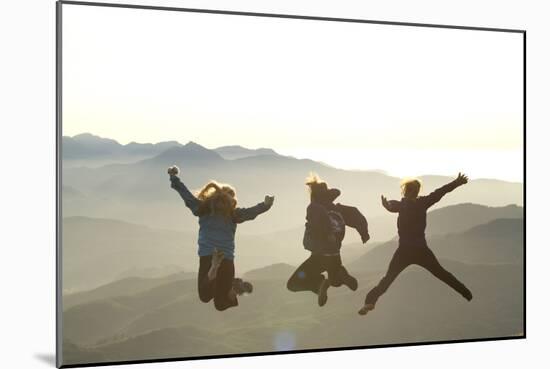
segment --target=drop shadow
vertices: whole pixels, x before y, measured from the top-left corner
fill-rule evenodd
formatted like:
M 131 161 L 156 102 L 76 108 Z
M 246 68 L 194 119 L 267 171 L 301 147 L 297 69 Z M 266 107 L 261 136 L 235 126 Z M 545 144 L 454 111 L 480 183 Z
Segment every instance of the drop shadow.
M 56 358 L 55 354 L 49 353 L 36 353 L 35 355 L 34 353 L 34 358 L 53 367 L 57 366 L 56 365 Z

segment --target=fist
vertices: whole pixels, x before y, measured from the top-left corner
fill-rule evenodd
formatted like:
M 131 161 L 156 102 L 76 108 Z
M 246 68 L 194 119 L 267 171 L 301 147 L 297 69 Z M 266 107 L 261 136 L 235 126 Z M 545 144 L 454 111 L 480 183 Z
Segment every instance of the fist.
M 179 173 L 179 169 L 178 167 L 174 165 L 174 166 L 168 168 L 167 173 L 172 176 L 173 175 L 178 175 Z
M 273 205 L 274 201 L 274 196 L 272 196 L 266 195 L 264 199 L 264 204 L 269 207 L 271 207 Z

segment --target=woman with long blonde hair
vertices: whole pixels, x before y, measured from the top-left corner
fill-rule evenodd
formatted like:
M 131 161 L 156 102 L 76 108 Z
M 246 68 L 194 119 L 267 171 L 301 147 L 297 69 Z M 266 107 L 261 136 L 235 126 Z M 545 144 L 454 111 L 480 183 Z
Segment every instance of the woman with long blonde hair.
M 180 168 L 173 166 L 168 169 L 172 188 L 177 191 L 193 214 L 199 218 L 198 254 L 200 258 L 198 278 L 198 290 L 200 301 L 207 303 L 213 300 L 216 309 L 220 311 L 238 305 L 237 295 L 252 292 L 252 284 L 235 278 L 234 258 L 235 246 L 235 235 L 237 224 L 253 219 L 270 209 L 274 201 L 274 197 L 266 195 L 263 201 L 252 207 L 246 208 L 237 207 L 236 190 L 229 185 L 211 181 L 194 195 L 187 188 L 178 176 Z

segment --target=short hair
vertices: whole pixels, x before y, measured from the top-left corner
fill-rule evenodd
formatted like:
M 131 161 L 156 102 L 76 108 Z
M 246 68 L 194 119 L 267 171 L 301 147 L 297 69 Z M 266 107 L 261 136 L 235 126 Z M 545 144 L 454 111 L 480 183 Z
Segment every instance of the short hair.
M 404 179 L 401 183 L 401 192 L 403 197 L 410 198 L 416 198 L 420 192 L 422 186 L 421 181 L 415 178 L 411 178 L 413 179 Z

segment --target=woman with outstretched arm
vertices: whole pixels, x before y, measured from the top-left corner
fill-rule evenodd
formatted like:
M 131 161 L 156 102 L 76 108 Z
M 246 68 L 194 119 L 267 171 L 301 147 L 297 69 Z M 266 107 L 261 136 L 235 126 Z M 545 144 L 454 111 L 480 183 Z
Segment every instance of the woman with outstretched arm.
M 195 197 L 178 177 L 179 170 L 175 165 L 168 169 L 172 189 L 177 191 L 193 215 L 197 216 L 199 224 L 198 253 L 200 259 L 198 277 L 198 290 L 200 301 L 207 303 L 214 299 L 215 309 L 222 311 L 238 305 L 237 295 L 252 292 L 252 285 L 239 279 L 235 279 L 234 257 L 235 245 L 235 235 L 237 224 L 254 219 L 259 215 L 269 210 L 273 204 L 275 197 L 266 195 L 263 202 L 248 208 L 237 208 L 236 192 L 231 186 L 211 181 L 204 186 Z
M 392 258 L 385 276 L 380 281 L 366 296 L 364 305 L 359 311 L 359 315 L 365 315 L 368 311 L 373 310 L 378 299 L 385 292 L 400 273 L 411 264 L 416 264 L 428 270 L 436 277 L 448 285 L 469 301 L 473 298 L 469 289 L 441 265 L 427 244 L 425 234 L 427 210 L 445 195 L 458 187 L 467 183 L 469 178 L 460 172 L 456 179 L 426 196 L 418 196 L 421 186 L 420 181 L 416 179 L 405 181 L 401 186 L 403 198 L 399 201 L 395 200 L 388 201 L 385 196 L 381 197 L 383 207 L 390 212 L 398 213 L 398 225 L 399 245 Z
M 340 194 L 340 190 L 333 188 L 329 189 L 327 183 L 323 181 L 317 176 L 312 174 L 307 180 L 306 184 L 309 188 L 310 194 L 310 203 L 306 210 L 306 222 L 303 243 L 304 248 L 312 254 L 296 269 L 287 282 L 287 289 L 294 292 L 310 291 L 316 294 L 318 305 L 323 306 L 327 303 L 329 287 L 338 287 L 344 285 L 354 291 L 358 289 L 358 282 L 347 270 L 342 263 L 340 251 L 345 234 L 346 226 L 354 228 L 360 235 L 364 244 L 370 239 L 367 220 L 356 207 L 333 203 Z M 326 271 L 328 279 L 324 276 Z

